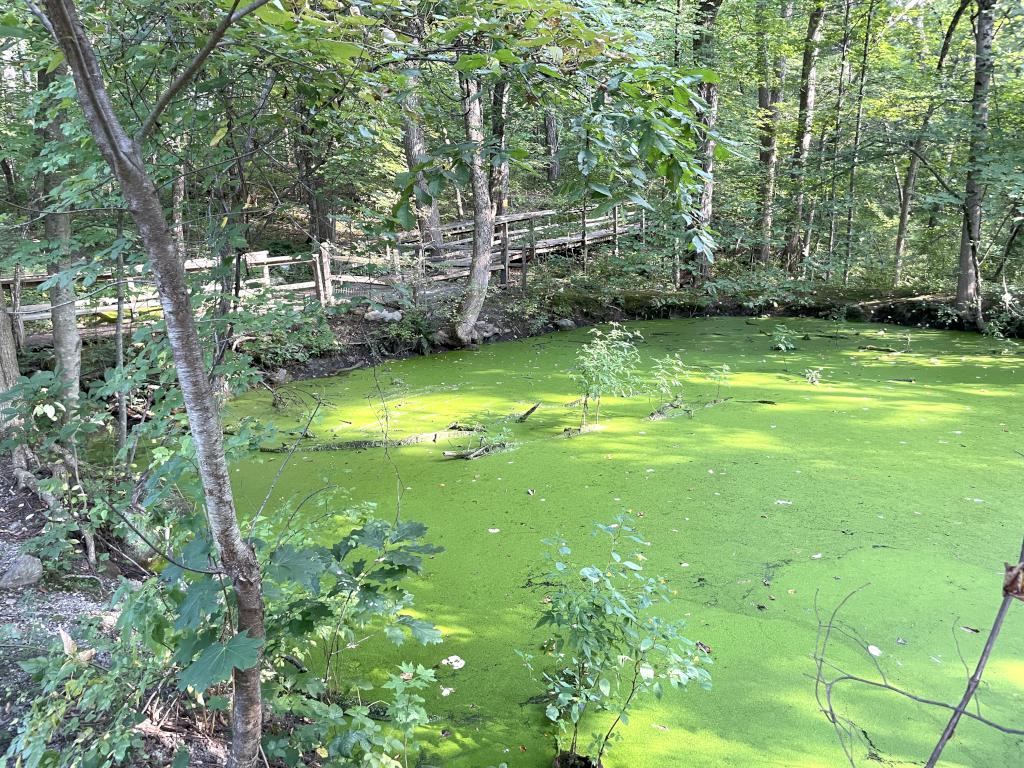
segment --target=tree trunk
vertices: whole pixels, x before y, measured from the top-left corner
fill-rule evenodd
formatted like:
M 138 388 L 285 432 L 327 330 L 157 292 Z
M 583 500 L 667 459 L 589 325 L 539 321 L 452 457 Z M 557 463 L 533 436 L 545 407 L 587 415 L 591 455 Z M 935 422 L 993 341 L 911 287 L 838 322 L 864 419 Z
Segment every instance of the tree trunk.
M 489 179 L 484 154 L 484 126 L 480 82 L 472 77 L 462 77 L 461 81 L 462 97 L 462 107 L 467 142 L 471 145 L 470 177 L 473 194 L 473 213 L 474 229 L 470 272 L 468 285 L 461 305 L 455 331 L 457 337 L 462 344 L 471 344 L 477 339 L 475 327 L 485 300 L 489 281 L 495 217 L 495 210 L 490 197 Z
M 894 257 L 894 286 L 898 287 L 902 281 L 906 244 L 912 207 L 925 139 L 925 134 L 938 105 L 933 98 L 929 103 L 917 135 L 912 144 L 906 174 L 903 181 L 900 202 L 900 211 Z M 960 20 L 972 0 L 963 0 L 954 14 L 945 34 L 936 65 L 936 72 L 942 72 L 951 46 L 953 36 Z M 944 86 L 948 78 L 943 77 L 941 82 Z
M 415 184 L 415 211 L 422 245 L 430 248 L 434 256 L 440 256 L 443 243 L 438 202 L 429 191 L 425 175 L 416 169 L 428 160 L 425 135 L 422 123 L 419 96 L 416 89 L 419 85 L 418 73 L 409 78 L 409 91 L 403 101 L 403 144 L 409 171 L 417 174 Z
M 69 419 L 77 407 L 80 392 L 81 340 L 77 325 L 76 294 L 73 281 L 62 276 L 48 291 L 52 327 L 56 375 L 63 386 L 64 420 Z M 44 232 L 51 255 L 47 272 L 52 276 L 59 275 L 71 268 L 75 256 L 70 252 L 71 234 L 71 214 L 67 212 L 44 214 Z M 41 131 L 45 142 L 59 145 L 65 141 L 63 126 L 65 122 L 64 111 L 57 111 Z M 57 204 L 54 193 L 63 181 L 59 172 L 46 171 L 42 175 L 42 206 L 47 208 Z M 61 65 L 52 72 L 39 71 L 38 90 L 45 91 L 60 77 L 66 74 L 66 67 Z
M 793 207 L 785 253 L 787 270 L 793 271 L 798 266 L 802 249 L 802 234 L 804 215 L 805 181 L 804 176 L 811 143 L 817 83 L 817 62 L 822 34 L 822 26 L 825 10 L 825 0 L 816 0 L 810 10 L 802 60 L 798 117 L 791 173 L 793 180 Z
M 830 280 L 833 273 L 835 252 L 838 229 L 838 177 L 839 148 L 842 140 L 843 112 L 845 101 L 848 70 L 848 58 L 851 36 L 850 19 L 852 0 L 845 0 L 844 5 L 843 34 L 840 50 L 839 77 L 838 82 L 830 161 L 831 177 L 829 195 L 829 226 L 825 280 Z
M 548 160 L 547 167 L 547 178 L 549 183 L 555 183 L 560 177 L 559 144 L 559 137 L 557 117 L 553 109 L 545 109 L 544 121 L 545 140 Z
M 981 277 L 978 257 L 982 236 L 983 190 L 979 163 L 988 143 L 989 95 L 994 65 L 992 48 L 995 34 L 994 11 L 996 0 L 977 0 L 977 11 L 975 29 L 975 75 L 972 99 L 972 116 L 967 176 L 965 186 L 964 215 L 960 250 L 956 305 L 967 320 L 972 321 L 979 330 L 985 328 L 981 303 Z
M 0 395 L 7 392 L 18 383 L 21 375 L 17 355 L 17 348 L 11 318 L 7 310 L 6 297 L 0 285 Z M 31 454 L 28 445 L 19 444 L 11 452 L 12 461 L 16 470 L 28 470 Z M 6 439 L 9 430 L 17 428 L 20 424 L 16 420 L 0 418 L 0 438 Z
M 759 259 L 762 263 L 768 263 L 771 258 L 772 239 L 774 222 L 774 206 L 777 183 L 778 157 L 777 129 L 780 117 L 779 105 L 784 88 L 786 75 L 786 58 L 784 54 L 777 55 L 773 63 L 770 56 L 768 45 L 769 36 L 765 34 L 761 47 L 761 65 L 764 83 L 758 89 L 760 140 L 759 160 L 761 165 L 761 176 L 759 193 L 760 203 L 760 223 L 761 241 Z M 781 10 L 781 16 L 784 25 L 788 24 L 793 8 L 792 0 L 785 0 Z M 766 0 L 759 0 L 757 9 L 761 30 L 765 31 L 764 15 Z
M 863 125 L 864 103 L 864 94 L 868 68 L 868 62 L 876 0 L 870 0 L 866 22 L 858 84 L 857 101 L 851 162 L 848 179 L 846 206 L 846 233 L 843 278 L 844 285 L 848 284 L 849 276 L 852 265 L 853 221 L 855 197 L 855 183 L 859 162 L 860 143 Z
M 178 169 L 178 174 L 175 178 L 172 190 L 172 227 L 176 249 L 183 261 L 187 259 L 187 255 L 184 224 L 184 206 L 186 189 L 185 182 L 185 166 L 183 162 Z
M 702 82 L 698 85 L 697 93 L 707 105 L 699 117 L 702 125 L 701 162 L 703 179 L 698 216 L 701 227 L 709 228 L 713 216 L 714 168 L 714 159 L 716 144 L 713 133 L 717 119 L 719 96 L 718 83 Z M 711 69 L 714 65 L 714 50 L 713 27 L 723 0 L 701 0 L 697 9 L 695 23 L 697 29 L 693 44 L 694 59 L 697 66 Z M 711 262 L 704 254 L 699 254 L 696 277 L 699 283 L 711 276 Z
M 510 89 L 507 81 L 503 79 L 494 83 L 492 95 L 492 110 L 491 115 L 492 137 L 499 156 L 496 163 L 492 162 L 490 166 L 489 191 L 496 215 L 501 216 L 505 214 L 509 206 L 510 180 L 510 171 L 507 150 L 507 123 Z
M 237 630 L 261 639 L 265 636 L 260 568 L 252 547 L 243 540 L 238 524 L 224 450 L 218 403 L 207 376 L 203 352 L 189 299 L 184 270 L 156 188 L 145 167 L 139 145 L 125 133 L 108 96 L 97 58 L 71 0 L 45 0 L 48 15 L 75 80 L 77 95 L 95 142 L 114 173 L 139 233 L 154 275 L 189 422 L 211 530 L 222 568 L 231 579 L 236 601 Z M 233 671 L 234 690 L 231 748 L 227 764 L 231 768 L 248 768 L 258 761 L 262 725 L 260 678 L 261 662 L 249 669 Z

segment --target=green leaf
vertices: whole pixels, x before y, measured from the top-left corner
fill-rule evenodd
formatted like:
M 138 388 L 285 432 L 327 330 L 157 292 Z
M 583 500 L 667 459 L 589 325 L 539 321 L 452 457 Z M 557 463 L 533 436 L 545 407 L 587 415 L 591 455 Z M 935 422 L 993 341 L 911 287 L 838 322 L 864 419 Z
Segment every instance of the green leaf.
M 223 125 L 214 135 L 211 139 L 209 143 L 209 147 L 215 147 L 225 136 L 228 130 L 227 125 Z
M 611 691 L 611 686 L 610 682 L 606 678 L 600 679 L 598 687 L 603 696 L 608 697 Z
M 29 39 L 33 35 L 27 30 L 16 26 L 0 25 L 0 38 L 14 38 Z
M 215 684 L 223 682 L 230 678 L 234 669 L 246 670 L 255 666 L 259 660 L 259 652 L 263 642 L 262 638 L 250 638 L 245 630 L 230 639 L 226 644 L 214 643 L 207 647 L 196 660 L 183 671 L 179 679 L 178 688 L 184 690 L 189 687 L 200 693 Z
M 461 72 L 468 72 L 484 68 L 488 64 L 489 58 L 486 54 L 464 54 L 460 56 L 455 65 L 456 69 Z
M 362 47 L 353 43 L 342 41 L 322 41 L 321 44 L 326 50 L 329 57 L 335 61 L 342 62 L 346 62 L 362 55 L 363 51 Z
M 205 576 L 190 585 L 184 599 L 179 606 L 179 615 L 174 624 L 175 629 L 193 629 L 198 628 L 204 618 L 210 615 L 217 608 L 220 595 L 220 586 L 212 577 Z
M 270 579 L 278 583 L 289 582 L 297 583 L 309 590 L 314 595 L 318 594 L 320 586 L 319 579 L 326 567 L 324 561 L 326 556 L 325 551 L 314 548 L 302 549 L 297 549 L 289 545 L 283 545 L 274 551 L 269 561 L 267 574 Z
M 171 764 L 171 768 L 188 768 L 190 757 L 189 751 L 187 747 L 183 745 L 176 752 Z

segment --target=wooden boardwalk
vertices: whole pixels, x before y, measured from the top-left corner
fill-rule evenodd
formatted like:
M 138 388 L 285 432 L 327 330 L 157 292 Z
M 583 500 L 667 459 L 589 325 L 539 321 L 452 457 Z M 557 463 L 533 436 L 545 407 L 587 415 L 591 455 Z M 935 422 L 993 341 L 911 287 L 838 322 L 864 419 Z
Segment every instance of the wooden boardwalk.
M 396 237 L 356 237 L 340 243 L 323 243 L 317 253 L 289 256 L 270 256 L 268 251 L 248 252 L 238 256 L 240 294 L 245 296 L 268 291 L 284 300 L 305 300 L 310 294 L 327 307 L 339 299 L 364 294 L 386 297 L 401 284 L 418 283 L 429 290 L 430 285 L 467 278 L 471 262 L 474 227 L 471 221 L 449 223 L 442 227 L 443 244 L 439 249 L 421 242 L 418 232 L 401 233 Z M 643 235 L 648 225 L 642 209 L 617 207 L 604 216 L 586 217 L 578 211 L 567 214 L 552 210 L 521 212 L 498 217 L 492 242 L 491 271 L 499 273 L 502 284 L 511 282 L 515 273 L 520 285 L 526 286 L 529 265 L 541 257 L 556 255 L 580 255 L 586 260 L 589 248 L 609 244 L 617 250 L 620 237 Z M 99 276 L 92 291 L 75 302 L 77 316 L 91 319 L 85 335 L 105 335 L 113 332 L 113 320 L 118 310 L 116 275 L 108 273 Z M 38 287 L 51 277 L 45 273 L 0 277 L 0 289 L 12 292 L 8 306 L 15 324 L 16 337 L 25 341 L 25 323 L 39 324 L 50 321 L 50 304 L 21 304 L 22 289 Z M 125 318 L 132 322 L 159 311 L 160 305 L 150 278 L 140 267 L 122 277 Z M 187 273 L 205 273 L 220 265 L 214 259 L 191 259 L 184 264 Z M 220 284 L 212 280 L 203 287 L 212 296 L 219 294 Z M 50 343 L 49 334 L 35 334 L 29 341 L 38 344 Z

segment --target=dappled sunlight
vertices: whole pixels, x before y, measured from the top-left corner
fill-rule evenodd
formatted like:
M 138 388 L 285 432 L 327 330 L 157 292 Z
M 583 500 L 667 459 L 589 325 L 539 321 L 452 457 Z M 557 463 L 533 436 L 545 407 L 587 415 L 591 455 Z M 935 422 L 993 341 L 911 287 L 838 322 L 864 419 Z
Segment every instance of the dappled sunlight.
M 428 760 L 454 768 L 499 765 L 539 768 L 550 764 L 551 730 L 533 696 L 541 691 L 514 651 L 536 652 L 543 633 L 534 628 L 545 594 L 541 539 L 557 534 L 569 538 L 582 561 L 607 556 L 592 524 L 625 515 L 650 543 L 636 546 L 649 573 L 664 575 L 678 600 L 660 611 L 687 621 L 687 635 L 714 648 L 713 690 L 676 692 L 639 708 L 606 765 L 730 767 L 735 765 L 837 768 L 846 764 L 832 728 L 814 702 L 811 654 L 817 630 L 814 604 L 830 610 L 855 588 L 871 584 L 843 610 L 843 619 L 883 649 L 888 672 L 916 691 L 956 699 L 965 679 L 958 651 L 973 661 L 982 638 L 957 627 L 986 627 L 998 596 L 999 571 L 1024 523 L 1019 498 L 1020 360 L 985 356 L 983 339 L 911 330 L 912 352 L 889 362 L 855 348 L 860 344 L 901 345 L 897 335 L 876 336 L 844 325 L 848 340 L 817 338 L 836 327 L 820 321 L 793 320 L 794 331 L 813 335 L 786 359 L 768 350 L 769 339 L 740 317 L 708 320 L 635 323 L 647 340 L 639 347 L 645 364 L 670 350 L 691 364 L 732 368 L 722 385 L 697 372 L 681 385 L 686 408 L 651 422 L 659 397 L 604 398 L 600 419 L 584 434 L 565 438 L 563 431 L 581 424 L 570 372 L 585 330 L 484 347 L 480 351 L 396 361 L 378 371 L 392 439 L 445 429 L 457 421 L 508 430 L 515 448 L 472 461 L 444 458 L 441 451 L 477 443 L 478 435 L 383 449 L 296 452 L 274 495 L 274 502 L 299 498 L 328 482 L 350 490 L 340 506 L 375 501 L 382 516 L 392 516 L 401 489 L 401 516 L 429 525 L 428 541 L 445 547 L 409 585 L 417 600 L 413 613 L 437 624 L 445 637 L 440 647 L 368 641 L 358 653 L 370 665 L 390 667 L 405 659 L 433 667 L 451 653 L 467 660 L 464 670 L 439 669 L 439 684 L 455 691 L 427 695 L 439 725 L 424 729 Z M 847 688 L 841 701 L 891 765 L 919 764 L 933 744 L 942 717 L 884 694 Z M 381 438 L 381 395 L 369 370 L 290 386 L 323 393 L 328 401 L 305 443 Z M 1024 682 L 1024 632 L 1006 630 L 993 664 L 986 706 L 1008 723 Z M 1008 765 L 1020 760 L 1020 746 L 989 731 L 962 725 L 949 765 Z M 261 460 L 233 468 L 241 510 L 258 507 L 282 455 L 261 453 Z M 302 406 L 274 412 L 266 395 L 252 395 L 232 405 L 232 414 L 269 417 L 286 430 L 302 427 Z M 314 537 L 330 542 L 341 524 L 312 508 L 299 517 Z M 836 660 L 862 668 L 863 651 L 837 645 Z M 819 385 L 805 380 L 805 368 L 822 368 Z M 539 401 L 539 409 L 521 424 L 514 418 Z

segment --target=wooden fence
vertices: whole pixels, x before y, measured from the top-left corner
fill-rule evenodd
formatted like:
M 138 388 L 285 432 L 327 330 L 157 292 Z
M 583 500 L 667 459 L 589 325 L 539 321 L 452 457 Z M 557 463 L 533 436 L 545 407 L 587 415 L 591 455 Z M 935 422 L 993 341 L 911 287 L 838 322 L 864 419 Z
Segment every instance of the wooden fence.
M 266 290 L 299 300 L 312 293 L 323 306 L 333 305 L 339 298 L 362 294 L 385 298 L 402 285 L 414 281 L 426 286 L 464 279 L 470 272 L 474 231 L 472 220 L 443 225 L 441 247 L 422 242 L 418 232 L 407 232 L 391 238 L 354 237 L 343 243 L 323 243 L 315 253 L 289 256 L 271 256 L 267 250 L 239 254 L 239 293 L 243 296 Z M 559 254 L 581 255 L 585 267 L 591 247 L 608 243 L 617 253 L 621 236 L 643 236 L 648 227 L 644 210 L 630 206 L 618 206 L 601 217 L 547 210 L 515 213 L 497 217 L 491 247 L 491 272 L 498 272 L 501 282 L 526 286 L 529 265 L 541 257 Z M 21 304 L 21 289 L 39 286 L 51 277 L 46 272 L 0 277 L 0 290 L 11 290 L 10 309 L 19 343 L 25 343 L 25 323 L 49 320 L 50 304 Z M 150 277 L 139 267 L 123 275 L 124 313 L 129 320 L 159 310 L 160 304 Z M 118 311 L 117 290 L 119 278 L 111 272 L 98 276 L 93 288 L 75 301 L 78 316 L 112 316 Z M 185 262 L 186 273 L 204 273 L 220 265 L 214 259 L 191 259 Z M 221 290 L 220 284 L 212 280 L 204 287 L 213 295 Z M 296 279 L 295 271 L 302 271 L 304 279 Z M 110 332 L 102 326 L 96 332 Z

